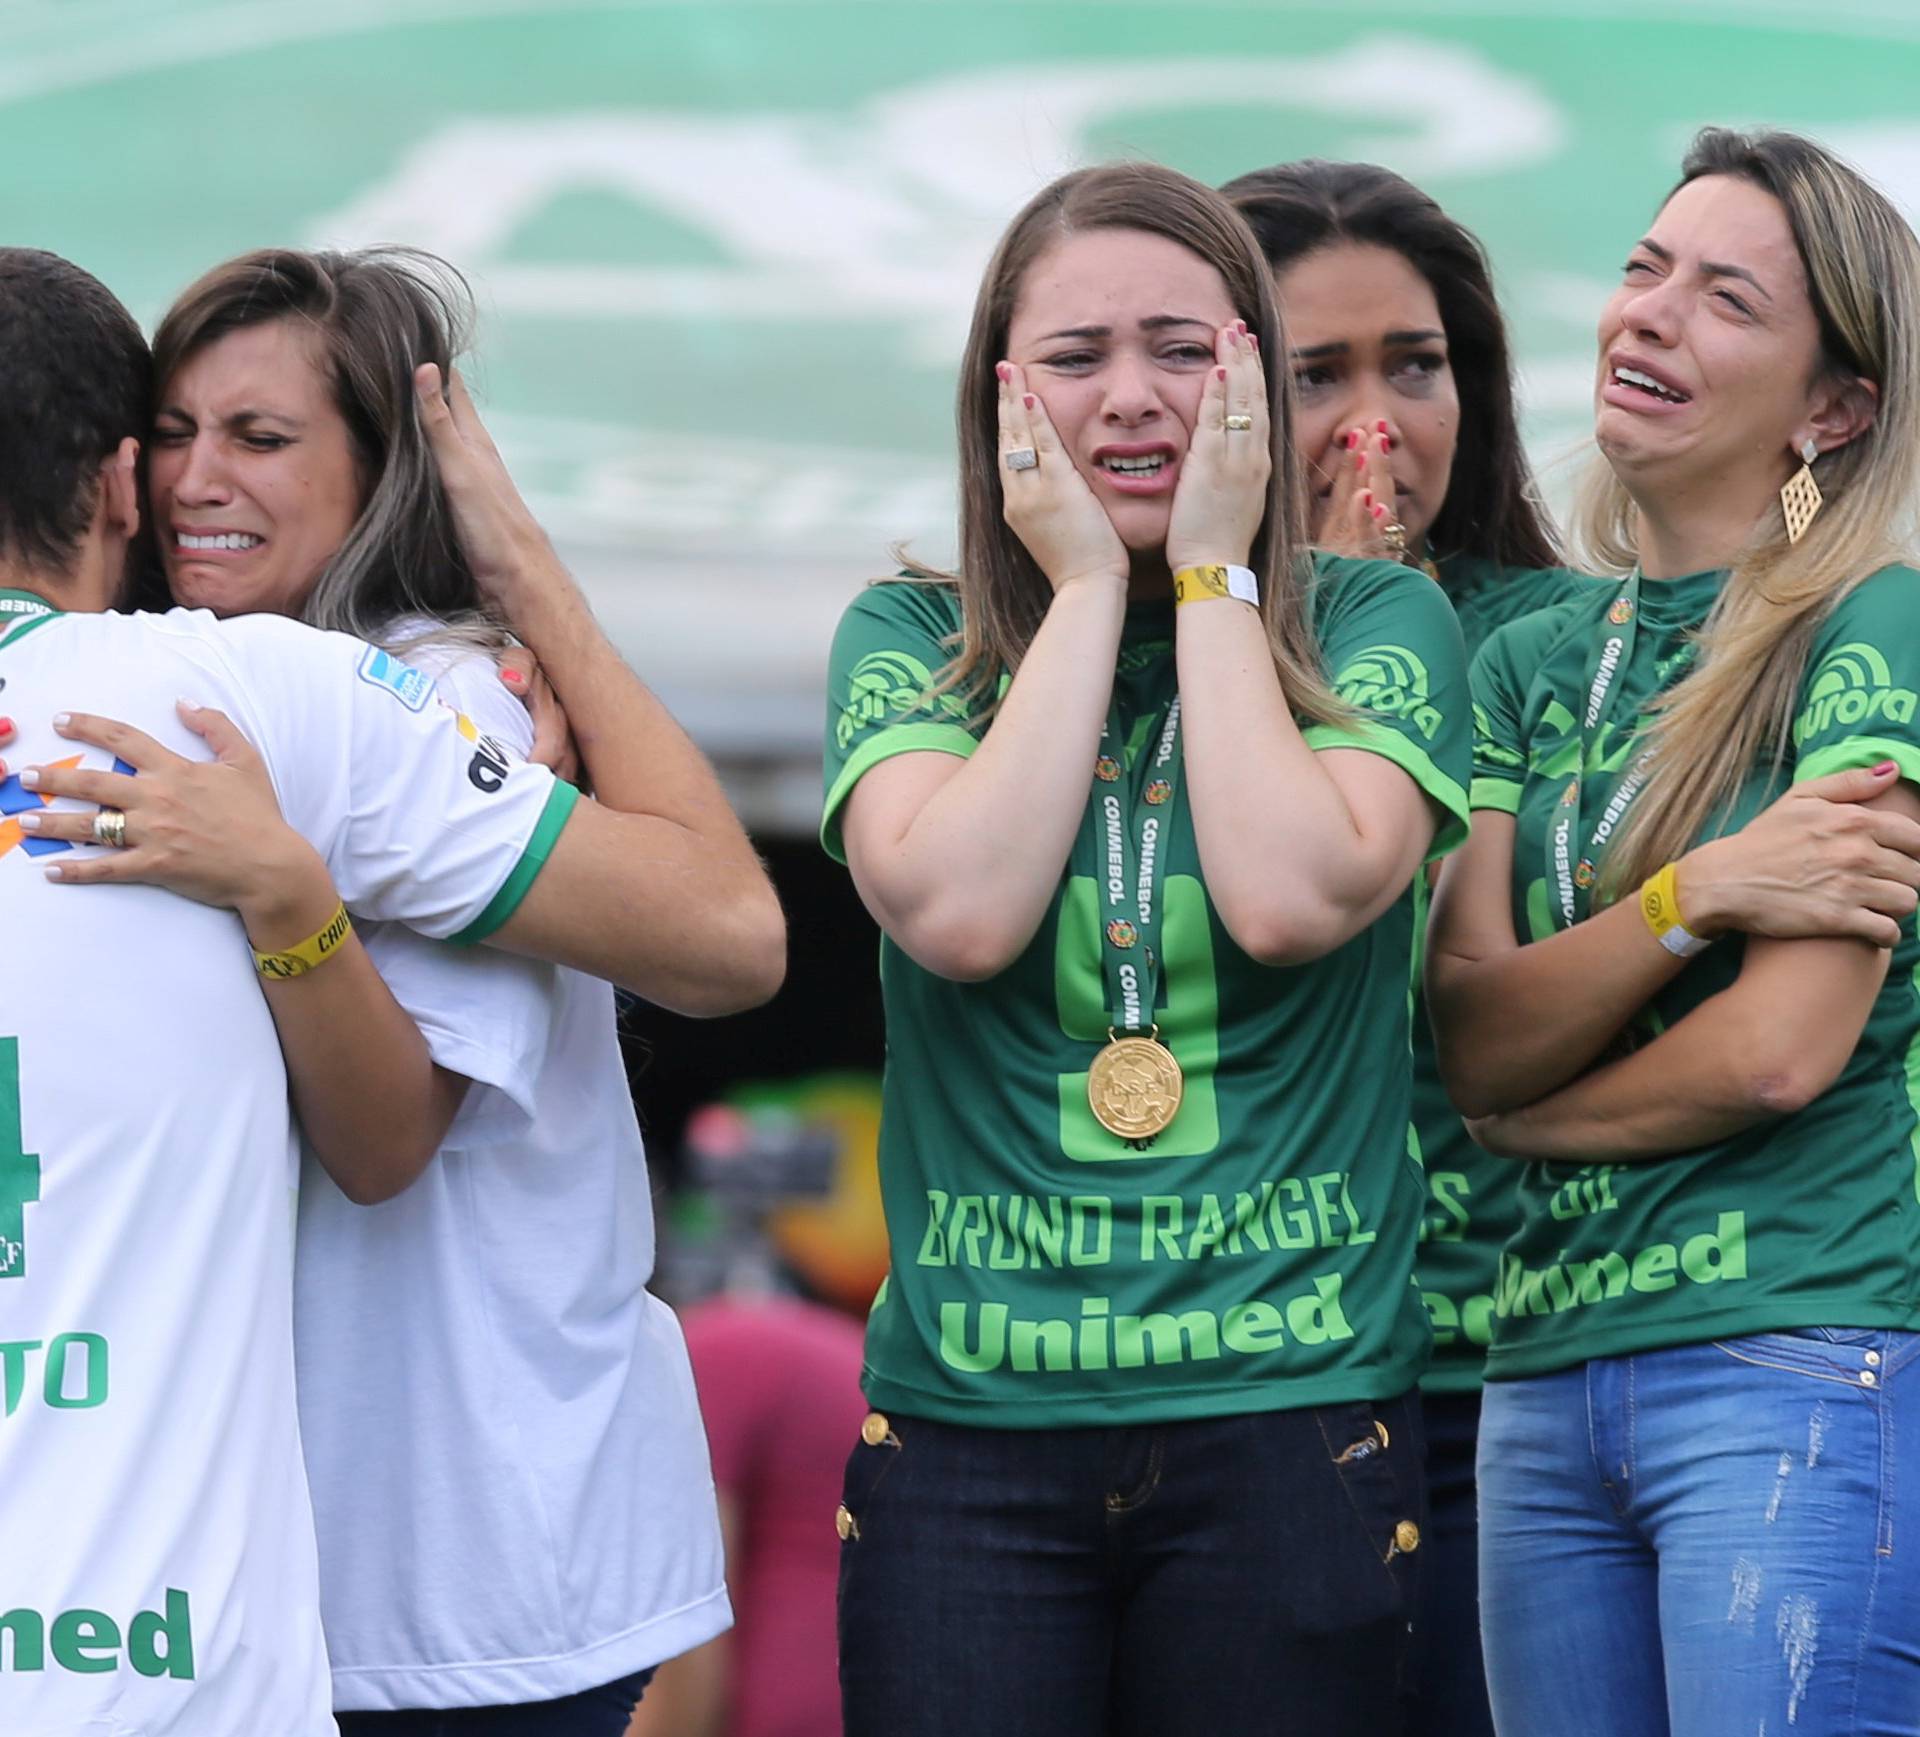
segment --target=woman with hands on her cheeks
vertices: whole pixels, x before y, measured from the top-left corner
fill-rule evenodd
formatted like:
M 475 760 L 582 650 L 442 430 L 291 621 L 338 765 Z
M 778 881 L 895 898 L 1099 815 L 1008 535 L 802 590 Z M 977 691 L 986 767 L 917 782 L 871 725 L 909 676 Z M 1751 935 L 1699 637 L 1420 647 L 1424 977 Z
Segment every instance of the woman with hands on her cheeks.
M 1318 576 L 1303 555 L 1303 492 L 1293 444 L 1284 340 L 1258 245 L 1221 196 L 1168 170 L 1133 164 L 1070 174 L 1035 197 L 1002 238 L 977 300 L 959 391 L 962 502 L 958 569 L 871 586 L 848 608 L 833 648 L 824 836 L 880 925 L 889 1053 L 879 1154 L 894 1262 L 868 1327 L 866 1424 L 849 1460 L 842 1511 L 841 1668 L 849 1733 L 1170 1734 L 1266 1729 L 1279 1705 L 1326 1733 L 1391 1731 L 1424 1521 L 1415 1383 L 1428 1335 L 1410 1273 L 1424 1195 L 1408 1150 L 1407 972 L 1419 865 L 1461 837 L 1468 721 L 1463 650 L 1446 599 L 1416 570 L 1361 561 Z
M 1912 1478 L 1898 1472 L 1920 1359 L 1916 943 L 1912 865 L 1919 812 L 1920 577 L 1902 550 L 1920 457 L 1920 242 L 1881 194 L 1820 146 L 1786 133 L 1702 132 L 1600 317 L 1595 433 L 1605 461 L 1583 510 L 1582 537 L 1615 582 L 1497 631 L 1475 661 L 1474 837 L 1441 875 L 1427 969 L 1443 1076 L 1482 1145 L 1525 1164 L 1521 1224 L 1501 1256 L 1480 1441 L 1482 1619 L 1493 1708 L 1502 1731 L 1565 1729 L 1569 1660 L 1581 1661 L 1579 1729 L 1602 1737 L 1920 1730 L 1920 1575 L 1903 1540 L 1920 1524 Z
M 302 1434 L 317 1523 L 324 1620 L 343 1732 L 622 1733 L 652 1666 L 724 1629 L 728 1618 L 712 1484 L 685 1351 L 671 1312 L 646 1292 L 653 1238 L 645 1163 L 605 987 L 571 972 L 369 925 L 359 978 L 330 962 L 335 1001 L 323 1019 L 267 983 L 309 1148 L 299 1206 L 295 1321 Z M 228 261 L 185 292 L 158 330 L 150 506 L 173 598 L 224 615 L 276 610 L 371 640 L 358 674 L 409 706 L 450 705 L 474 748 L 468 778 L 483 792 L 537 741 L 530 696 L 558 753 L 566 735 L 523 663 L 496 671 L 511 627 L 565 699 L 582 761 L 602 804 L 650 819 L 660 904 L 632 917 L 653 939 L 645 992 L 684 1013 L 723 1013 L 767 998 L 779 981 L 779 917 L 771 890 L 709 767 L 609 644 L 517 493 L 452 366 L 467 318 L 464 284 L 434 259 L 390 250 L 343 255 L 278 250 Z M 139 771 L 105 789 L 43 785 L 124 809 L 126 848 L 79 867 L 72 878 L 147 880 L 248 913 L 250 901 L 309 884 L 289 867 L 314 856 L 282 823 L 258 760 L 225 718 L 189 714 L 218 759 L 194 765 L 106 721 L 77 720 L 68 733 L 110 747 Z

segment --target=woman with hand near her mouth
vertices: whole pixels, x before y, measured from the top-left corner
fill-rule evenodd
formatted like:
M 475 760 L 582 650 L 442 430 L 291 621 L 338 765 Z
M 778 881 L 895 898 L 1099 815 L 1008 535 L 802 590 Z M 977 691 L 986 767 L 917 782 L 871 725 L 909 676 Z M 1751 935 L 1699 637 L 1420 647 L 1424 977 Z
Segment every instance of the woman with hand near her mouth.
M 1290 341 L 1299 446 L 1308 457 L 1315 545 L 1334 554 L 1419 562 L 1453 601 L 1470 655 L 1494 628 L 1596 583 L 1561 568 L 1552 530 L 1538 503 L 1519 437 L 1509 340 L 1479 242 L 1415 185 L 1376 165 L 1308 160 L 1252 171 L 1222 187 L 1253 229 L 1269 262 Z M 1498 1251 L 1518 1219 L 1517 1168 L 1476 1148 L 1440 1086 L 1430 1026 L 1424 1014 L 1414 1022 L 1414 1119 L 1429 1195 L 1418 1273 L 1435 1334 L 1435 1361 L 1422 1382 L 1430 1513 L 1422 1575 L 1409 1731 L 1439 1737 L 1491 1737 L 1477 1618 L 1476 1504 L 1473 1471 L 1481 1379 Z
M 1182 1736 L 1271 1728 L 1277 1708 L 1328 1734 L 1394 1731 L 1423 1514 L 1416 1380 L 1427 1331 L 1410 1274 L 1424 1193 L 1408 1149 L 1407 973 L 1419 866 L 1459 838 L 1465 659 L 1447 601 L 1417 570 L 1361 561 L 1317 579 L 1304 554 L 1305 517 L 1286 380 L 1261 365 L 1286 353 L 1265 260 L 1226 200 L 1170 170 L 1127 165 L 1072 174 L 1040 193 L 1003 237 L 977 301 L 959 395 L 962 513 L 958 571 L 871 586 L 846 611 L 832 654 L 824 844 L 844 860 L 882 930 L 889 1052 L 880 1155 L 894 1266 L 868 1328 L 868 1421 L 849 1461 L 842 1512 L 841 1661 L 849 1733 Z
M 1617 581 L 1497 631 L 1478 654 L 1474 837 L 1440 877 L 1427 972 L 1443 1074 L 1481 1144 L 1524 1165 L 1521 1225 L 1501 1256 L 1480 1439 L 1481 1607 L 1493 1708 L 1502 1731 L 1567 1730 L 1569 1682 L 1577 1682 L 1580 1730 L 1600 1737 L 1799 1730 L 1820 1736 L 1920 1730 L 1920 1568 L 1902 1543 L 1920 1523 L 1914 1480 L 1896 1471 L 1920 1346 L 1916 942 L 1910 890 L 1847 910 L 1838 855 L 1817 866 L 1804 847 L 1824 834 L 1895 885 L 1920 812 L 1920 582 L 1905 545 L 1920 454 L 1920 243 L 1882 195 L 1818 146 L 1789 134 L 1704 132 L 1600 319 L 1596 436 L 1606 463 L 1582 512 L 1583 541 Z M 1730 912 L 1712 865 L 1735 833 L 1778 842 L 1772 877 L 1796 896 Z M 1862 803 L 1821 802 L 1838 778 L 1878 791 Z

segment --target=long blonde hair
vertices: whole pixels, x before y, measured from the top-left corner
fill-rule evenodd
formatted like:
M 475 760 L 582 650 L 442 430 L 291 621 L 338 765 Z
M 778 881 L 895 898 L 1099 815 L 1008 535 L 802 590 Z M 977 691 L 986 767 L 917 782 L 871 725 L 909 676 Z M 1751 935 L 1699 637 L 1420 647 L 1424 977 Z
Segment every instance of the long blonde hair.
M 995 364 L 1005 356 L 1009 324 L 1026 272 L 1045 251 L 1070 234 L 1106 229 L 1136 230 L 1174 241 L 1220 272 L 1232 307 L 1256 337 L 1267 366 L 1273 459 L 1265 516 L 1251 556 L 1275 667 L 1292 709 L 1309 718 L 1336 723 L 1351 716 L 1329 685 L 1310 609 L 1311 568 L 1305 555 L 1306 489 L 1294 444 L 1288 351 L 1264 256 L 1250 230 L 1228 201 L 1207 186 L 1157 164 L 1127 163 L 1075 171 L 1046 186 L 1014 219 L 991 258 L 977 298 L 961 369 L 957 405 L 960 482 L 959 561 L 953 574 L 906 560 L 910 577 L 954 584 L 959 589 L 963 626 L 956 655 L 935 690 L 990 698 L 1001 675 L 1016 671 L 1045 616 L 1052 586 L 1003 517 Z
M 1908 519 L 1920 464 L 1920 348 L 1920 242 L 1891 202 L 1852 168 L 1811 140 L 1778 130 L 1744 134 L 1718 128 L 1701 131 L 1685 157 L 1681 186 L 1708 174 L 1738 177 L 1770 192 L 1785 209 L 1823 339 L 1819 368 L 1843 380 L 1864 376 L 1879 387 L 1878 414 L 1863 434 L 1817 458 L 1812 468 L 1827 503 L 1798 545 L 1789 542 L 1780 510 L 1770 507 L 1741 551 L 1698 637 L 1697 659 L 1689 673 L 1657 701 L 1646 744 L 1651 751 L 1646 784 L 1608 854 L 1600 884 L 1614 897 L 1687 850 L 1716 817 L 1725 814 L 1763 755 L 1778 769 L 1786 758 L 1795 703 L 1815 634 L 1829 612 L 1864 579 L 1907 554 Z M 1573 529 L 1578 558 L 1591 570 L 1624 574 L 1637 564 L 1635 510 L 1625 489 L 1604 461 L 1596 464 L 1576 509 Z

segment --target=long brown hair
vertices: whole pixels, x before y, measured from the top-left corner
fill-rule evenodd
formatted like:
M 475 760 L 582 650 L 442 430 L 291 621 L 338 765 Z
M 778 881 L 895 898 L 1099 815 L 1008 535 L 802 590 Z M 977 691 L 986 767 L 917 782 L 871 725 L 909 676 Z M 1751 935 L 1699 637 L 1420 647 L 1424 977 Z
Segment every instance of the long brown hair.
M 310 624 L 382 643 L 402 619 L 430 618 L 443 626 L 429 637 L 498 646 L 507 638 L 488 613 L 459 541 L 416 405 L 413 369 L 433 361 L 445 379 L 471 333 L 472 300 L 464 278 L 447 262 L 419 250 L 381 246 L 347 253 L 265 248 L 216 265 L 180 295 L 161 322 L 153 346 L 154 380 L 159 395 L 188 356 L 238 329 L 286 318 L 307 325 L 318 336 L 334 401 L 349 430 L 365 500 L 345 541 L 325 564 L 301 614 Z
M 1273 461 L 1265 515 L 1250 558 L 1260 584 L 1262 614 L 1283 690 L 1296 713 L 1327 722 L 1350 716 L 1329 686 L 1310 612 L 1310 572 L 1303 553 L 1306 493 L 1293 442 L 1290 371 L 1276 360 L 1288 354 L 1266 263 L 1251 232 L 1228 202 L 1207 186 L 1162 166 L 1141 163 L 1103 166 L 1070 173 L 1043 189 L 1015 218 L 998 245 L 980 287 L 961 367 L 957 412 L 960 471 L 959 562 L 953 575 L 908 562 L 913 577 L 951 582 L 960 592 L 963 625 L 959 648 L 938 686 L 977 697 L 990 693 L 1002 674 L 1015 672 L 1038 630 L 1052 595 L 1050 583 L 1004 519 L 997 423 L 996 363 L 1004 357 L 1011 318 L 1027 271 L 1047 250 L 1072 234 L 1105 229 L 1133 230 L 1171 240 L 1218 270 L 1237 316 L 1246 321 L 1269 365 L 1268 385 Z
M 1468 555 L 1509 567 L 1546 568 L 1560 563 L 1555 537 L 1526 461 L 1516 408 L 1511 349 L 1487 258 L 1477 238 L 1421 189 L 1383 166 L 1307 159 L 1248 172 L 1220 188 L 1249 223 L 1276 277 L 1310 254 L 1342 243 L 1381 248 L 1399 255 L 1424 279 L 1436 299 L 1457 387 L 1460 413 L 1456 455 L 1445 499 L 1427 534 L 1434 555 Z
M 1710 174 L 1740 178 L 1774 195 L 1786 213 L 1822 337 L 1816 372 L 1844 382 L 1863 377 L 1878 385 L 1878 414 L 1860 435 L 1814 460 L 1813 471 L 1827 503 L 1799 543 L 1789 542 L 1780 509 L 1770 506 L 1734 564 L 1701 633 L 1692 671 L 1657 701 L 1647 782 L 1606 859 L 1602 887 L 1614 896 L 1688 850 L 1716 816 L 1724 815 L 1763 756 L 1778 770 L 1789 747 L 1794 708 L 1815 634 L 1835 605 L 1875 571 L 1903 558 L 1920 457 L 1920 241 L 1893 205 L 1857 171 L 1814 142 L 1789 132 L 1707 129 L 1695 137 L 1678 186 Z M 1635 508 L 1611 469 L 1600 463 L 1589 480 L 1575 528 L 1580 547 L 1595 570 L 1628 573 L 1637 561 Z

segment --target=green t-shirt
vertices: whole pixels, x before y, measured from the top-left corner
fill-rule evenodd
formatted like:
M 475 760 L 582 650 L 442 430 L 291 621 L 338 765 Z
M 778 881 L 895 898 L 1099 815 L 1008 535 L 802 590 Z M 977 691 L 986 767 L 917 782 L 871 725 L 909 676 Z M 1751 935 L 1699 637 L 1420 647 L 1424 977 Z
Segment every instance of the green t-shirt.
M 954 1421 L 1017 1428 L 1221 1415 L 1399 1394 L 1418 1378 L 1430 1340 L 1411 1270 L 1425 1192 L 1410 1148 L 1409 971 L 1415 916 L 1412 890 L 1346 946 L 1304 967 L 1262 967 L 1235 947 L 1207 898 L 1184 788 L 1177 783 L 1158 832 L 1164 863 L 1158 1027 L 1184 1069 L 1185 1095 L 1169 1128 L 1140 1147 L 1105 1132 L 1087 1107 L 1086 1074 L 1111 1025 L 1098 950 L 1105 863 L 1085 826 L 1044 922 L 1021 957 L 991 981 L 961 984 L 926 972 L 885 939 L 880 950 L 888 1045 L 880 1142 L 881 1185 L 894 1265 L 870 1316 L 864 1389 L 875 1406 Z M 1350 732 L 1314 726 L 1310 744 L 1371 749 L 1402 765 L 1443 813 L 1436 853 L 1463 838 L 1471 727 L 1463 643 L 1444 595 L 1416 571 L 1382 563 L 1344 563 L 1315 586 L 1317 631 L 1340 693 L 1369 716 Z M 960 616 L 955 592 L 933 584 L 889 583 L 866 589 L 846 611 L 832 650 L 823 843 L 838 858 L 841 811 L 856 781 L 884 757 L 908 750 L 970 755 L 985 727 L 954 697 L 921 698 L 952 654 Z M 1088 793 L 1143 789 L 1175 683 L 1171 604 L 1130 607 L 1115 678 L 1121 764 Z
M 1424 1016 L 1414 1021 L 1414 1120 L 1429 1191 L 1417 1271 L 1434 1334 L 1434 1358 L 1420 1386 L 1428 1393 L 1458 1393 L 1478 1390 L 1491 1331 L 1494 1283 L 1500 1249 L 1520 1222 L 1518 1165 L 1483 1152 L 1468 1136 L 1440 1081 L 1431 1027 Z M 1604 582 L 1562 569 L 1513 569 L 1474 557 L 1451 557 L 1439 563 L 1471 656 L 1493 630 Z
M 1523 1223 L 1500 1257 L 1489 1379 L 1541 1373 L 1599 1356 L 1805 1325 L 1920 1328 L 1920 945 L 1910 918 L 1857 1046 L 1837 1082 L 1806 1109 L 1670 1159 L 1626 1165 L 1526 1164 L 1520 1184 Z M 1475 807 L 1516 814 L 1513 897 L 1517 933 L 1535 939 L 1564 924 L 1557 872 L 1548 876 L 1547 837 L 1581 758 L 1581 725 L 1603 649 L 1616 635 L 1613 586 L 1497 631 L 1475 660 Z M 1796 705 L 1785 774 L 1761 764 L 1713 835 L 1738 829 L 1792 782 L 1894 759 L 1908 780 L 1920 781 L 1920 573 L 1891 566 L 1867 580 L 1833 609 L 1816 634 Z M 1628 657 L 1614 656 L 1614 688 L 1589 741 L 1574 851 L 1584 847 L 1627 779 L 1647 702 L 1679 678 L 1724 575 L 1712 573 L 1641 585 L 1639 623 Z M 1736 979 L 1744 944 L 1730 935 L 1692 961 L 1641 1016 L 1645 1031 L 1663 1030 Z

